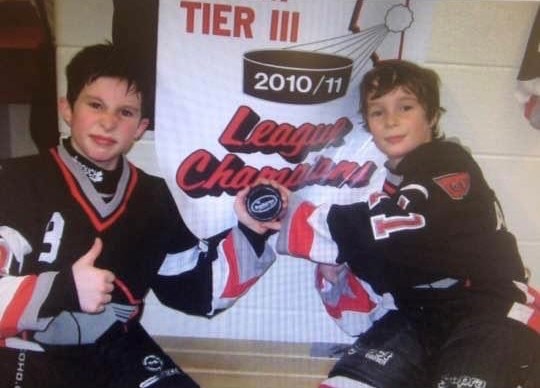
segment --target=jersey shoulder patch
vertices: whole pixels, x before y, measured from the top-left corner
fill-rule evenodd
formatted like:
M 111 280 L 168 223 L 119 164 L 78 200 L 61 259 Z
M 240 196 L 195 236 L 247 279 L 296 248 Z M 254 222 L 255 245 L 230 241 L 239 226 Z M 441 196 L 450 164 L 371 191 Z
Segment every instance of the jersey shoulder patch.
M 433 178 L 433 181 L 454 200 L 460 200 L 464 198 L 468 193 L 470 189 L 470 174 L 467 172 L 460 172 L 448 174 Z

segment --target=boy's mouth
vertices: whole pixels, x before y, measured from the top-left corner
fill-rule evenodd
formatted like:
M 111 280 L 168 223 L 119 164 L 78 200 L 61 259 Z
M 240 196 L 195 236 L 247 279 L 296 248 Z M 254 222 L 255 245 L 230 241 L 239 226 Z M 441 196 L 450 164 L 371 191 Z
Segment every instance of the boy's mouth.
M 397 136 L 392 136 L 385 138 L 385 141 L 390 144 L 396 144 L 402 141 L 405 137 L 405 135 L 395 135 Z
M 114 139 L 108 137 L 97 135 L 92 135 L 90 136 L 95 143 L 99 145 L 105 146 L 112 145 L 115 143 Z

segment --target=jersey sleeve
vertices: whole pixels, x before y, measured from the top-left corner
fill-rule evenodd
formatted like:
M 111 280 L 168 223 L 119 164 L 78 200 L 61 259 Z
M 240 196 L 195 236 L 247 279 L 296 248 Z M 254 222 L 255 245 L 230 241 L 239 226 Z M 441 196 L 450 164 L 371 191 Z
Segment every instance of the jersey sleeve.
M 22 161 L 10 162 L 3 162 L 0 166 L 0 337 L 1 345 L 10 346 L 13 341 L 17 342 L 16 347 L 24 347 L 20 339 L 14 336 L 26 331 L 34 331 L 43 330 L 55 315 L 63 309 L 72 309 L 77 310 L 79 306 L 71 273 L 62 273 L 55 271 L 50 271 L 39 273 L 30 273 L 24 270 L 25 262 L 33 252 L 31 235 L 23 235 L 22 229 L 29 230 L 23 220 L 33 221 L 31 217 L 24 217 L 30 210 L 36 194 L 31 188 L 33 177 L 32 173 L 35 159 L 23 158 Z M 71 288 L 69 288 L 69 279 L 71 279 Z M 21 203 L 26 205 L 21 208 Z
M 266 243 L 261 254 L 257 254 L 254 244 L 238 226 L 205 240 L 201 240 L 193 247 L 177 253 L 168 254 L 159 269 L 153 289 L 160 301 L 166 305 L 190 314 L 211 316 L 233 305 L 235 301 L 247 292 L 267 270 L 275 260 L 275 253 Z
M 369 284 L 355 276 L 346 265 L 340 267 L 339 273 L 334 281 L 331 281 L 324 276 L 322 269 L 322 264 L 317 264 L 315 272 L 315 285 L 325 309 L 328 314 L 341 329 L 346 333 L 352 336 L 356 336 L 361 334 L 368 330 L 373 324 L 390 310 L 396 309 L 392 295 L 388 293 L 381 295 L 375 293 Z
M 0 341 L 26 330 L 43 330 L 52 318 L 43 318 L 38 315 L 52 287 L 54 280 L 58 273 L 54 272 L 47 272 L 37 275 L 18 275 L 24 260 L 24 256 L 31 252 L 31 248 L 26 239 L 15 230 L 6 226 L 0 226 Z
M 285 254 L 310 260 L 318 263 L 331 264 L 337 264 L 339 250 L 337 243 L 331 235 L 330 226 L 327 221 L 327 217 L 331 206 L 325 204 L 317 206 L 311 202 L 303 200 L 300 196 L 293 194 L 289 199 L 288 211 L 282 221 L 282 227 L 278 235 L 276 246 L 278 253 Z
M 267 236 L 258 235 L 242 225 L 237 226 L 211 237 L 204 239 L 199 239 L 192 234 L 184 223 L 170 194 L 162 193 L 161 203 L 168 203 L 167 214 L 173 214 L 174 218 L 169 216 L 170 237 L 166 244 L 170 247 L 159 267 L 153 280 L 152 289 L 161 303 L 189 314 L 211 316 L 233 305 L 235 301 L 247 292 L 275 261 L 275 253 L 266 242 Z M 168 201 L 162 200 L 166 194 Z
M 367 201 L 346 205 L 316 205 L 297 199 L 291 200 L 290 210 L 279 237 L 277 248 L 278 252 L 303 257 L 322 263 L 350 263 L 356 273 L 370 273 L 368 280 L 382 278 L 382 271 L 388 271 L 390 267 L 383 265 L 383 259 L 395 264 L 394 268 L 401 266 L 459 278 L 508 277 L 521 278 L 522 270 L 514 238 L 505 228 L 501 212 L 494 194 L 485 182 L 479 169 L 471 159 L 445 167 L 407 176 L 394 194 L 373 193 Z M 407 284 L 408 279 L 402 279 L 404 286 L 415 284 Z
M 392 295 L 388 293 L 380 294 L 376 293 L 368 283 L 354 275 L 347 265 L 340 266 L 341 270 L 335 281 L 330 281 L 323 276 L 322 266 L 336 266 L 347 261 L 346 258 L 358 254 L 349 242 L 356 241 L 359 237 L 348 224 L 340 224 L 341 234 L 337 235 L 328 220 L 329 214 L 334 210 L 332 206 L 325 204 L 317 206 L 294 194 L 289 200 L 289 210 L 283 221 L 276 245 L 276 250 L 280 253 L 307 259 L 317 263 L 315 277 L 315 287 L 328 314 L 343 331 L 352 336 L 361 334 L 370 328 L 374 322 L 382 317 L 388 311 L 395 308 Z

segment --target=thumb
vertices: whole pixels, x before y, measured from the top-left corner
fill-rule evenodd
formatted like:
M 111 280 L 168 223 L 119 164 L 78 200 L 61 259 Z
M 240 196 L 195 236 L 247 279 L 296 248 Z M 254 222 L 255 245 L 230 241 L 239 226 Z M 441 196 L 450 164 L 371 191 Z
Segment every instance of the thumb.
M 78 260 L 79 262 L 87 265 L 94 266 L 94 264 L 97 258 L 98 258 L 102 251 L 103 244 L 101 239 L 100 238 L 96 238 L 91 248 Z

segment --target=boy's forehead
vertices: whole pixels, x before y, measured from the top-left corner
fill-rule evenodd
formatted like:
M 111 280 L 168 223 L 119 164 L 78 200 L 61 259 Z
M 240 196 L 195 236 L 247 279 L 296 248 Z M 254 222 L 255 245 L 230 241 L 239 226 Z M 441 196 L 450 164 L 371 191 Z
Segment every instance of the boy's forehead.
M 97 84 L 106 83 L 110 87 L 120 88 L 124 89 L 128 89 L 129 85 L 129 90 L 135 93 L 139 91 L 138 90 L 135 83 L 131 82 L 131 83 L 125 78 L 109 76 L 99 76 L 90 79 L 86 82 L 85 86 L 89 86 Z
M 418 100 L 417 96 L 413 93 L 407 88 L 402 86 L 398 86 L 383 94 L 379 94 L 378 90 L 374 90 L 369 93 L 368 92 L 367 101 L 368 104 L 375 103 L 380 100 L 385 98 L 394 98 L 400 100 Z
M 141 94 L 135 84 L 131 84 L 126 80 L 122 78 L 110 77 L 99 77 L 86 84 L 80 94 L 99 95 L 112 95 L 123 96 L 130 99 L 136 99 L 140 104 L 141 98 Z

